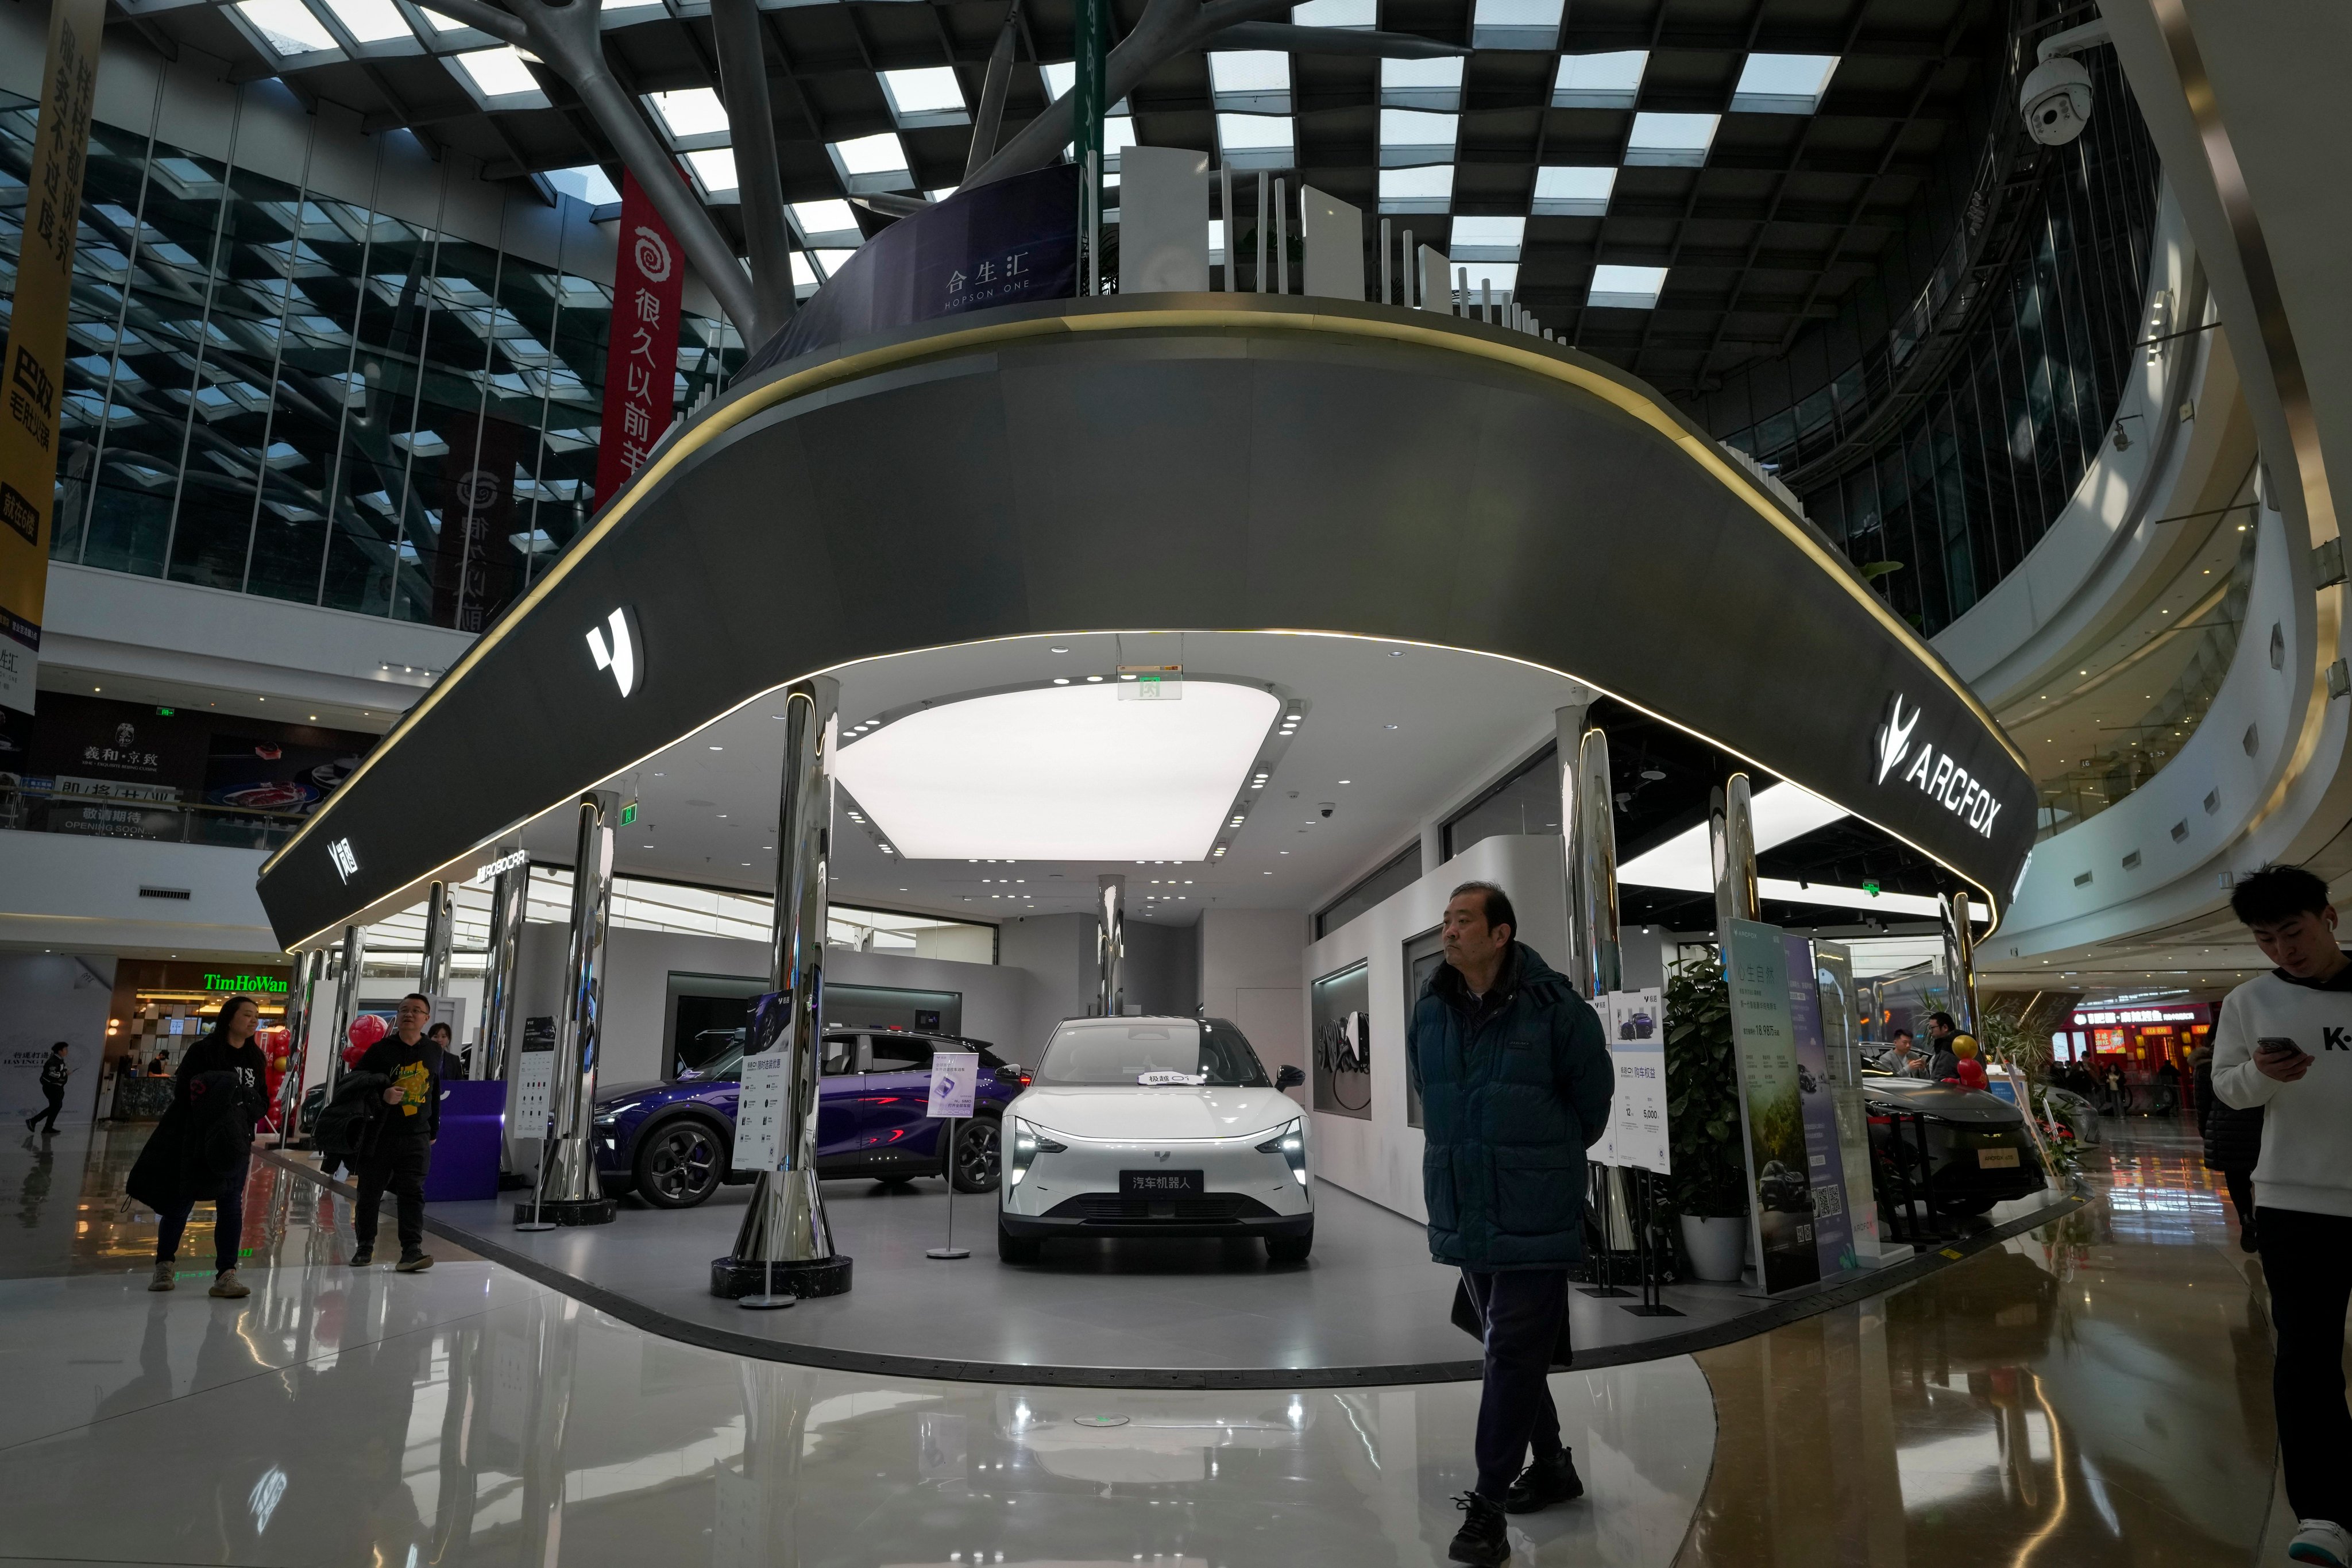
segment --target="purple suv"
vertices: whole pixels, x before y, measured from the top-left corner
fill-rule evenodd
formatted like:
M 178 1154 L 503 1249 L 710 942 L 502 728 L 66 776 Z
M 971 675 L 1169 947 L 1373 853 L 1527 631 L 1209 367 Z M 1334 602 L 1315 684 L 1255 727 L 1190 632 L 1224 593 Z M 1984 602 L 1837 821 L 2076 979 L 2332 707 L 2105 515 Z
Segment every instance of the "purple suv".
M 819 1094 L 817 1169 L 822 1177 L 869 1177 L 892 1182 L 942 1174 L 942 1122 L 925 1114 L 933 1050 L 976 1051 L 982 1058 L 973 1118 L 958 1121 L 950 1165 L 957 1192 L 992 1192 L 999 1182 L 1001 1111 L 1021 1089 L 994 1076 L 1003 1062 L 987 1043 L 961 1037 L 880 1029 L 831 1028 L 824 1033 Z M 684 1069 L 675 1081 L 600 1087 L 593 1123 L 598 1174 L 609 1194 L 635 1192 L 653 1206 L 679 1209 L 701 1204 L 723 1183 L 752 1181 L 756 1173 L 733 1171 L 730 1165 L 744 1035 L 738 1029 L 730 1045 L 701 1069 Z

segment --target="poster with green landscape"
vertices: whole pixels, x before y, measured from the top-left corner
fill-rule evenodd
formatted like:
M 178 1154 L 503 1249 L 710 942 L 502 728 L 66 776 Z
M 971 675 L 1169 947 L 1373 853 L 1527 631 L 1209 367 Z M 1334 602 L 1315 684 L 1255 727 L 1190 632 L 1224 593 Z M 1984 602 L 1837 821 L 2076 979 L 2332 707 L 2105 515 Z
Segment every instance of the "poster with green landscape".
M 1753 1227 L 1764 1289 L 1774 1294 L 1820 1279 L 1795 1029 L 1790 1005 L 1787 957 L 1780 927 L 1734 919 L 1727 935 L 1727 967 Z

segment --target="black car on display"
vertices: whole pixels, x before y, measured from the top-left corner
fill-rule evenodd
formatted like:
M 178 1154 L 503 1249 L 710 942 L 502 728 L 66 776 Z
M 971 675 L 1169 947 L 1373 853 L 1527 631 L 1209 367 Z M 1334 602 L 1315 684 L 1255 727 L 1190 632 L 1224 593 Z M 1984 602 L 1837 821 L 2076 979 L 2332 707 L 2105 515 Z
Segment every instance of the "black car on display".
M 1952 1084 L 1864 1072 L 1862 1079 L 1877 1197 L 1883 1210 L 1892 1212 L 1908 1191 L 1939 1215 L 1980 1215 L 2000 1202 L 2029 1196 L 2049 1185 L 2020 1109 L 2000 1096 Z

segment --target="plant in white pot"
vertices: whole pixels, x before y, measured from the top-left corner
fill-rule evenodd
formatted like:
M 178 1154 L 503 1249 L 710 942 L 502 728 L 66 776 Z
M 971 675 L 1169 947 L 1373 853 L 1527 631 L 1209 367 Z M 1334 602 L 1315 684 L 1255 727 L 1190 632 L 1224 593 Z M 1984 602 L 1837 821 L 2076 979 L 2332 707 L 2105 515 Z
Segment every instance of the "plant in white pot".
M 1718 960 L 1711 957 L 1675 964 L 1665 987 L 1665 1059 L 1672 1172 L 1669 1184 L 1682 1243 L 1693 1276 L 1700 1280 L 1737 1281 L 1748 1252 L 1748 1199 L 1738 1099 L 1738 1075 L 1727 984 Z

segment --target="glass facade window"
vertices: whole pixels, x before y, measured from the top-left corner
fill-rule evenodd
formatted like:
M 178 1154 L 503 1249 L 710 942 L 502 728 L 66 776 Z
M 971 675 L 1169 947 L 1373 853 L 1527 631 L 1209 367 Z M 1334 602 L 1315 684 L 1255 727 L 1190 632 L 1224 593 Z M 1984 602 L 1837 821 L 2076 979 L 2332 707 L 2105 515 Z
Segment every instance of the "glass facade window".
M 1314 927 L 1317 940 L 1328 935 L 1415 881 L 1422 873 L 1422 846 L 1417 839 L 1350 888 L 1316 914 Z
M 1449 860 L 1482 839 L 1501 835 L 1559 835 L 1561 800 L 1557 763 L 1557 744 L 1546 746 L 1496 783 L 1444 825 L 1445 855 Z
M 2159 183 L 2158 159 L 2111 49 L 2084 52 L 2100 110 L 2075 144 L 2043 152 L 2036 190 L 2018 198 L 2036 204 L 2016 258 L 1991 279 L 1940 375 L 1912 399 L 1906 417 L 1867 447 L 1852 450 L 1895 395 L 1906 363 L 1926 341 L 1916 310 L 1809 392 L 1724 438 L 1790 480 L 1810 517 L 1874 578 L 1897 611 L 1927 636 L 1949 625 L 2018 564 L 2063 510 L 2110 432 L 2139 334 Z M 1960 280 L 1937 271 L 1919 298 L 1942 302 Z
M 381 190 L 320 190 L 238 166 L 235 127 L 225 163 L 103 123 L 93 127 L 76 262 L 53 559 L 272 598 L 478 632 L 530 584 L 592 515 L 610 306 L 609 284 L 507 250 L 501 237 L 466 238 L 377 210 Z M 0 263 L 12 288 L 36 118 L 29 100 L 0 94 Z M 688 314 L 682 322 L 675 393 L 681 414 L 715 390 L 743 361 L 742 344 L 722 321 Z M 375 182 L 415 177 L 374 137 Z

